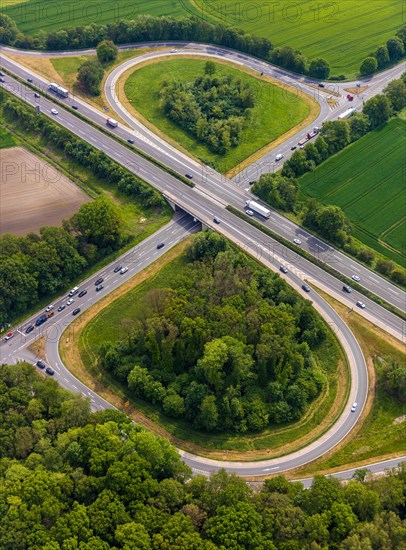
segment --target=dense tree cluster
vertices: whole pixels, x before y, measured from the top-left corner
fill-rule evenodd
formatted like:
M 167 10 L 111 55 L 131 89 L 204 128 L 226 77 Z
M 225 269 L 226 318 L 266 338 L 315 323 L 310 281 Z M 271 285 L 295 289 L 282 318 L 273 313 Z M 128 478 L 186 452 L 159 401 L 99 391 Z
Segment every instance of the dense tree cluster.
M 206 75 L 196 77 L 194 81 L 188 82 L 165 82 L 160 92 L 160 107 L 167 117 L 181 127 L 187 130 L 212 151 L 219 154 L 224 154 L 232 147 L 236 147 L 240 142 L 242 131 L 250 117 L 250 111 L 255 105 L 254 91 L 250 85 L 229 75 L 219 77 L 215 75 L 210 62 L 206 67 Z
M 85 92 L 93 96 L 98 96 L 101 92 L 101 83 L 103 79 L 104 74 L 104 70 L 101 64 L 98 60 L 87 60 L 79 67 L 77 77 L 77 82 L 80 89 Z
M 148 15 L 142 15 L 133 20 L 123 20 L 105 25 L 92 24 L 55 31 L 46 32 L 42 31 L 35 36 L 25 35 L 19 31 L 14 22 L 6 15 L 1 15 L 0 20 L 0 42 L 21 48 L 54 50 L 81 49 L 95 47 L 102 41 L 107 40 L 119 44 L 154 41 L 188 41 L 216 44 L 244 52 L 269 61 L 284 68 L 303 74 L 308 74 L 316 78 L 328 78 L 330 71 L 329 63 L 323 59 L 312 60 L 308 68 L 308 60 L 300 51 L 287 46 L 274 48 L 271 42 L 266 38 L 247 33 L 241 29 L 227 26 L 221 23 L 213 24 L 199 17 L 177 18 L 166 16 L 155 17 Z
M 396 35 L 388 40 L 385 45 L 381 46 L 374 52 L 370 54 L 363 61 L 360 67 L 360 72 L 361 76 L 367 76 L 371 75 L 377 71 L 385 69 L 389 65 L 397 63 L 406 56 L 406 24 L 396 33 Z
M 144 299 L 142 320 L 136 321 L 129 336 L 115 345 L 104 343 L 100 349 L 99 364 L 128 386 L 135 395 L 160 406 L 168 416 L 185 419 L 199 429 L 211 432 L 228 430 L 241 432 L 262 430 L 271 423 L 277 424 L 298 419 L 324 386 L 325 368 L 313 352 L 327 337 L 326 327 L 311 306 L 290 289 L 278 276 L 258 266 L 244 255 L 230 247 L 224 238 L 215 233 L 205 232 L 196 236 L 188 252 L 189 261 L 180 275 L 170 282 L 170 287 L 151 290 Z M 332 361 L 328 368 L 334 369 L 334 346 L 331 347 Z
M 85 269 L 101 258 L 122 246 L 124 241 L 124 234 L 121 219 L 113 203 L 102 197 L 90 203 L 84 204 L 71 219 L 64 222 L 64 227 L 42 227 L 39 234 L 31 233 L 23 237 L 7 234 L 0 236 L 0 322 L 5 322 L 23 313 L 41 299 L 64 289 L 71 282 L 78 278 Z
M 146 431 L 123 414 L 111 409 L 90 414 L 89 401 L 61 389 L 54 380 L 40 378 L 31 365 L 21 364 L 17 366 L 2 366 L 0 370 L 0 499 L 0 547 L 6 550 L 319 550 L 327 548 L 341 550 L 402 550 L 406 535 L 405 515 L 406 471 L 402 467 L 382 478 L 366 482 L 365 470 L 358 471 L 354 479 L 345 485 L 335 479 L 316 476 L 310 489 L 305 490 L 301 483 L 288 481 L 281 476 L 265 481 L 261 488 L 254 491 L 241 479 L 222 470 L 208 478 L 197 476 L 191 478 L 189 469 L 182 463 L 176 450 L 165 440 Z
M 118 49 L 114 42 L 110 40 L 103 40 L 98 44 L 96 49 L 97 55 L 98 60 L 102 63 L 107 63 L 116 60 L 118 55 Z

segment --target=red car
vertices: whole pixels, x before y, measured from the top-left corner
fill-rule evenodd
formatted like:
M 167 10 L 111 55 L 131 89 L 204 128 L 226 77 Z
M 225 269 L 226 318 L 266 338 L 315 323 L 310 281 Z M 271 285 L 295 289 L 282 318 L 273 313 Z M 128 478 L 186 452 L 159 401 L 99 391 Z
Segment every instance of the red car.
M 349 94 L 347 94 L 347 98 L 349 101 L 353 101 L 354 98 L 353 95 Z
M 7 341 L 13 337 L 14 335 L 14 333 L 13 332 L 9 332 L 5 337 L 6 342 Z

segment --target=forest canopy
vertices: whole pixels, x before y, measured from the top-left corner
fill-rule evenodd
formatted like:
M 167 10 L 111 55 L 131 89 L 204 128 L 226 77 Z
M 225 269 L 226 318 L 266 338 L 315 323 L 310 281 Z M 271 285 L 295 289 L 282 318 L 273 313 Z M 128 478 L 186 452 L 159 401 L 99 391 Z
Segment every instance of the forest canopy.
M 161 408 L 166 415 L 188 421 L 194 428 L 209 432 L 227 431 L 244 432 L 262 430 L 270 425 L 299 419 L 324 386 L 328 368 L 334 373 L 338 359 L 337 347 L 325 325 L 310 303 L 299 297 L 282 279 L 230 245 L 222 236 L 212 232 L 204 232 L 194 237 L 180 274 L 169 281 L 166 288 L 155 288 L 148 292 L 139 307 L 142 312 L 133 323 L 127 337 L 115 344 L 106 341 L 100 346 L 98 365 L 127 386 L 134 395 Z M 329 368 L 320 359 L 318 351 L 323 344 L 329 345 Z
M 401 468 L 380 479 L 365 481 L 366 470 L 356 471 L 356 478 L 343 486 L 338 479 L 316 476 L 309 491 L 299 482 L 291 483 L 281 476 L 267 480 L 255 491 L 243 480 L 222 470 L 208 478 L 200 475 L 192 477 L 189 468 L 182 463 L 176 449 L 165 440 L 146 431 L 123 413 L 112 409 L 91 413 L 89 400 L 60 388 L 55 380 L 42 378 L 30 364 L 0 367 L 0 549 L 5 550 L 315 550 L 327 549 L 350 550 L 402 550 L 406 536 L 405 515 L 406 470 Z
M 236 147 L 240 142 L 242 132 L 250 117 L 250 111 L 255 105 L 255 96 L 254 91 L 250 85 L 231 75 L 215 76 L 215 64 L 207 61 L 204 75 L 196 77 L 194 81 L 188 82 L 173 81 L 164 83 L 160 93 L 160 106 L 165 115 L 179 126 L 189 132 L 208 147 L 213 153 L 224 154 L 232 147 Z

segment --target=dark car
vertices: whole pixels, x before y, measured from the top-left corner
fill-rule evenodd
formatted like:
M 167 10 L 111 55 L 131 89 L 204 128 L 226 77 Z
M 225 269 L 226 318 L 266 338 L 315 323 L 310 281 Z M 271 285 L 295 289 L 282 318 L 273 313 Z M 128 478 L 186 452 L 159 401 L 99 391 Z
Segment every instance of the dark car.
M 310 292 L 310 290 L 311 290 L 309 286 L 305 284 L 304 285 L 303 283 L 302 288 L 305 292 Z
M 51 376 L 54 375 L 55 371 L 50 367 L 47 367 L 45 370 L 46 373 Z
M 28 334 L 33 331 L 35 327 L 33 326 L 35 325 L 31 325 L 27 327 L 25 331 L 26 333 L 27 334 Z
M 252 180 L 248 182 L 250 183 L 249 184 L 250 186 L 255 184 L 256 182 L 256 180 Z
M 66 306 L 67 305 L 63 304 L 59 306 L 57 311 L 59 312 L 64 310 Z
M 317 85 L 321 88 L 324 88 L 325 86 L 325 84 L 321 83 L 320 83 Z
M 44 362 L 40 360 L 38 362 L 37 360 L 36 366 L 41 369 L 44 369 L 46 366 Z
M 35 325 L 36 327 L 37 325 L 37 327 L 41 325 L 46 321 L 46 317 L 40 317 L 36 320 Z
M 296 150 L 297 146 L 292 146 L 291 149 L 292 151 Z
M 78 106 L 76 105 L 72 105 L 72 109 L 77 110 L 78 110 Z
M 187 174 L 184 175 L 189 179 L 193 179 L 193 175 L 187 173 Z
M 2 77 L 0 77 L 0 82 L 5 83 L 5 79 Z
M 134 144 L 134 139 L 133 138 L 129 138 L 127 141 L 129 142 L 127 143 Z
M 87 294 L 87 290 L 83 290 L 79 293 L 78 297 L 80 298 L 86 295 Z
M 114 269 L 114 273 L 118 273 L 122 268 L 122 266 L 120 265 L 116 266 Z
M 79 312 L 80 314 L 81 309 L 79 308 L 77 308 L 73 310 L 72 315 L 74 315 L 74 316 L 78 314 Z
M 104 288 L 103 285 L 100 285 L 96 287 L 96 292 L 98 292 L 102 290 Z
M 166 245 L 162 242 L 157 245 L 157 249 L 160 249 L 164 247 Z
M 27 78 L 27 81 L 30 83 L 34 82 L 33 81 L 33 79 L 31 78 Z
M 281 272 L 286 273 L 284 274 L 288 273 L 288 269 L 284 266 L 280 266 L 280 268 L 279 268 Z
M 96 286 L 101 284 L 104 280 L 103 278 L 100 278 L 96 280 L 94 284 L 96 285 Z
M 343 291 L 349 293 L 353 292 L 352 291 L 352 290 L 348 285 L 344 285 L 342 288 Z

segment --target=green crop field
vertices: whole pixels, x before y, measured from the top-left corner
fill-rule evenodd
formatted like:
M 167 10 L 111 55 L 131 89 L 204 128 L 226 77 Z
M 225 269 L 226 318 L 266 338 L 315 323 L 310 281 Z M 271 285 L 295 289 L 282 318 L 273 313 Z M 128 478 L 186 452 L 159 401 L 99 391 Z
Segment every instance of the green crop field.
M 95 3 L 88 0 L 77 0 L 65 2 L 56 2 L 52 0 L 1 0 L 1 11 L 15 20 L 20 30 L 33 35 L 40 30 L 50 31 L 91 24 L 105 24 L 117 22 L 123 19 L 133 19 L 142 14 L 148 14 L 156 16 L 163 15 L 180 16 L 188 14 L 183 7 L 183 2 L 176 0 L 138 0 L 134 1 L 126 0 L 99 0 Z
M 12 135 L 8 132 L 4 128 L 0 126 L 0 149 L 5 148 L 11 147 L 15 145 L 16 145 L 16 143 Z
M 232 149 L 224 156 L 214 154 L 208 148 L 167 118 L 159 107 L 159 93 L 165 80 L 175 80 L 190 81 L 203 74 L 205 61 L 198 59 L 172 59 L 149 64 L 133 72 L 125 83 L 126 100 L 146 119 L 166 135 L 193 155 L 207 164 L 211 164 L 219 171 L 224 173 L 236 166 L 245 159 L 307 118 L 315 106 L 302 96 L 288 92 L 284 89 L 252 76 L 224 64 L 216 63 L 216 75 L 230 74 L 250 84 L 255 89 L 256 104 L 252 110 L 252 120 L 244 131 L 240 145 Z
M 229 26 L 239 27 L 245 30 L 269 38 L 274 45 L 288 45 L 299 49 L 309 58 L 322 57 L 328 60 L 332 68 L 332 74 L 355 75 L 362 61 L 370 52 L 375 50 L 396 32 L 404 22 L 404 3 L 399 0 L 338 0 L 331 2 L 316 2 L 308 0 L 278 0 L 263 0 L 259 2 L 249 2 L 230 0 L 189 0 L 207 16 Z
M 309 58 L 322 56 L 331 63 L 333 74 L 355 75 L 363 59 L 394 34 L 404 22 L 402 9 L 404 3 L 400 0 L 337 0 L 333 2 L 316 2 L 308 0 L 288 0 L 252 2 L 229 0 L 139 0 L 132 2 L 125 0 L 100 0 L 94 3 L 83 0 L 59 3 L 52 0 L 2 0 L 2 11 L 14 19 L 21 30 L 35 35 L 39 30 L 49 31 L 93 23 L 109 23 L 132 18 L 142 14 L 182 16 L 199 15 L 212 22 L 220 22 L 228 26 L 235 27 L 269 38 L 274 45 L 290 45 L 300 50 Z
M 396 117 L 382 128 L 370 133 L 321 165 L 314 172 L 306 174 L 299 180 L 301 192 L 317 199 L 326 204 L 336 204 L 342 208 L 354 226 L 353 234 L 358 239 L 402 265 L 405 263 L 406 238 L 406 222 L 405 213 L 406 197 L 405 174 L 406 121 Z

